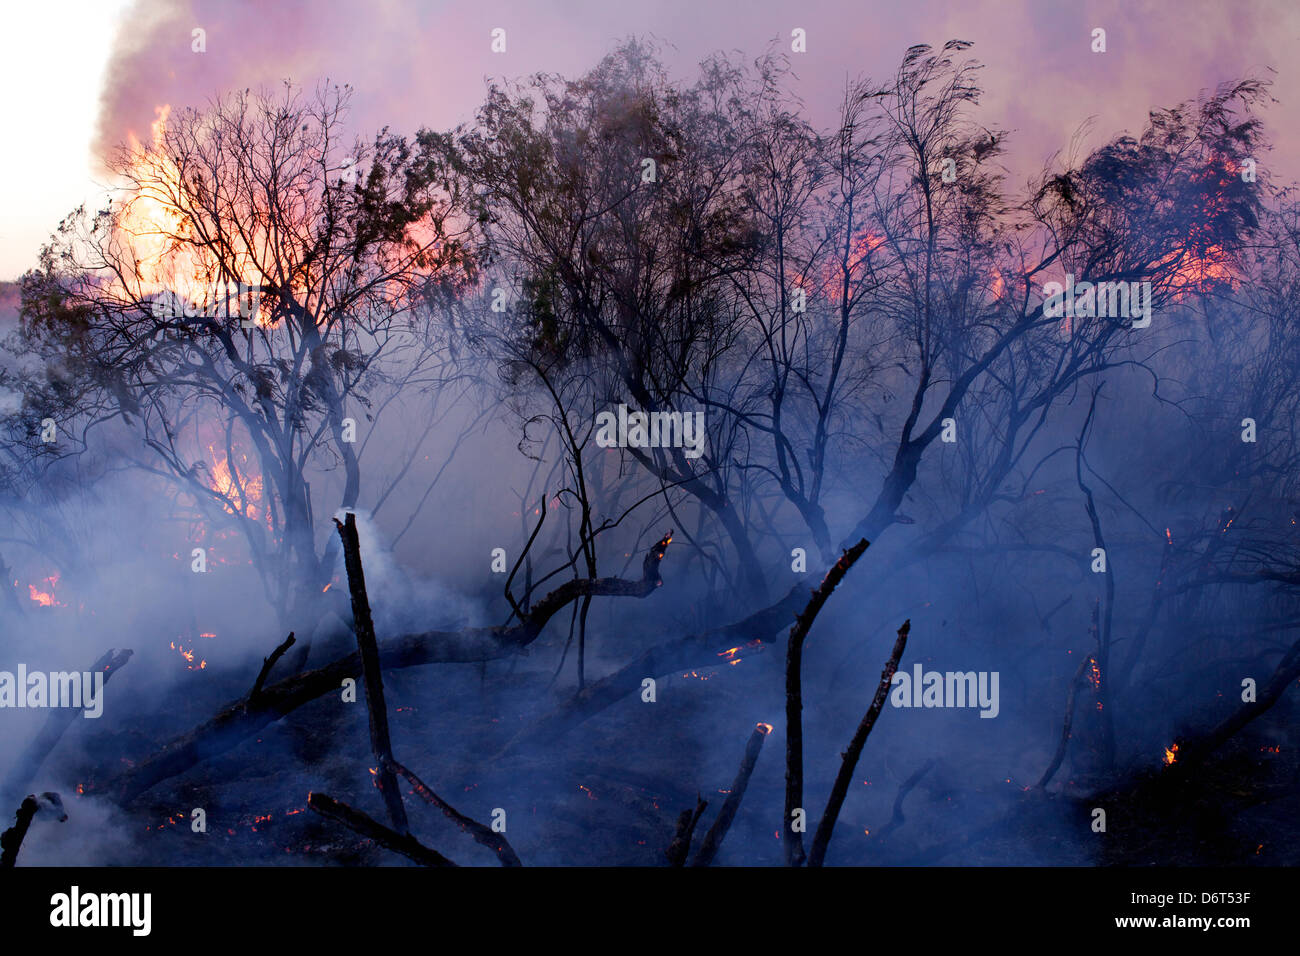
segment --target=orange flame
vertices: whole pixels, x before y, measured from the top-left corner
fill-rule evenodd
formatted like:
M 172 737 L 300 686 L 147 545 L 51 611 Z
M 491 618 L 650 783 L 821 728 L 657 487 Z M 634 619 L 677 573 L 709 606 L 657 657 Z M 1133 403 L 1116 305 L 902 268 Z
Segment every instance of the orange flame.
M 63 607 L 67 605 L 57 600 L 54 594 L 56 586 L 60 578 L 60 574 L 56 573 L 42 580 L 50 587 L 48 592 L 37 589 L 35 585 L 28 584 L 30 600 L 43 607 Z
M 194 649 L 186 650 L 182 645 L 178 645 L 175 641 L 171 641 L 169 646 L 178 652 L 187 662 L 187 669 L 192 670 L 201 670 L 206 669 L 206 660 L 201 659 L 195 664 L 195 659 L 196 655 Z
M 210 487 L 224 498 L 222 506 L 227 513 L 241 515 L 253 521 L 259 520 L 264 514 L 269 520 L 269 514 L 260 507 L 263 497 L 263 478 L 251 468 L 246 455 L 240 455 L 240 461 L 235 463 L 233 470 L 228 456 L 217 451 L 210 442 L 208 449 L 213 461 Z

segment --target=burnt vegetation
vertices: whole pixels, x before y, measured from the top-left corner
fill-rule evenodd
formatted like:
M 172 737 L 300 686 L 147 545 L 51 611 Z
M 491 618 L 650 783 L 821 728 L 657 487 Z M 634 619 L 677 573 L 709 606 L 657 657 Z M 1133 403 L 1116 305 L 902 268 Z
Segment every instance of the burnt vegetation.
M 1001 160 L 1015 141 L 980 113 L 979 67 L 964 42 L 912 47 L 888 79 L 848 83 L 829 130 L 810 123 L 781 57 L 707 60 L 691 82 L 671 81 L 651 44 L 631 41 L 577 80 L 548 75 L 491 85 L 474 120 L 452 131 L 354 137 L 346 86 L 240 92 L 165 116 L 152 142 L 125 144 L 114 162 L 125 188 L 109 208 L 69 215 L 21 284 L 20 317 L 1 362 L 0 507 L 4 507 L 4 660 L 117 669 L 101 722 L 55 718 L 5 757 L 6 863 L 41 850 L 37 787 L 61 790 L 71 820 L 94 804 L 108 861 L 488 864 L 1294 863 L 1298 774 L 1300 438 L 1300 221 L 1294 196 L 1267 177 L 1263 82 L 1241 79 L 1151 114 L 1148 126 L 1013 186 Z M 912 668 L 1000 673 L 999 716 L 890 706 L 891 677 Z M 1149 283 L 1151 318 L 1045 315 L 1043 286 L 1068 274 L 1074 283 Z M 605 447 L 596 416 L 621 405 L 647 413 L 704 413 L 704 446 Z M 220 663 L 204 615 L 232 609 L 252 632 Z

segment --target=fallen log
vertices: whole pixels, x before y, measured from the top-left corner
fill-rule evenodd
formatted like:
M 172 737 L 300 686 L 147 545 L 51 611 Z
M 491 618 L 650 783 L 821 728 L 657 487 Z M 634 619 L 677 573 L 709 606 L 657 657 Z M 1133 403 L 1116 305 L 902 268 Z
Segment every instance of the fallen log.
M 260 690 L 256 698 L 245 697 L 229 705 L 213 718 L 171 741 L 142 762 L 110 779 L 103 789 L 114 800 L 124 806 L 160 782 L 227 751 L 299 707 L 341 687 L 343 679 L 362 677 L 360 652 L 354 652 L 318 669 L 296 673 Z M 584 595 L 646 597 L 661 584 L 657 570 L 667 548 L 667 535 L 650 549 L 643 564 L 643 577 L 640 581 L 617 578 L 575 579 L 563 583 L 535 605 L 524 620 L 513 626 L 476 627 L 453 631 L 432 631 L 405 635 L 377 645 L 382 669 L 397 669 L 436 663 L 461 663 L 500 659 L 519 652 L 538 637 L 547 622 L 566 604 Z
M 784 629 L 807 600 L 808 590 L 803 586 L 796 586 L 781 600 L 739 622 L 670 641 L 648 649 L 631 662 L 605 678 L 591 683 L 555 710 L 533 721 L 492 758 L 493 762 L 558 738 L 624 698 L 639 691 L 643 679 L 718 664 L 719 649 L 742 645 L 757 647 L 770 645 L 772 635 Z

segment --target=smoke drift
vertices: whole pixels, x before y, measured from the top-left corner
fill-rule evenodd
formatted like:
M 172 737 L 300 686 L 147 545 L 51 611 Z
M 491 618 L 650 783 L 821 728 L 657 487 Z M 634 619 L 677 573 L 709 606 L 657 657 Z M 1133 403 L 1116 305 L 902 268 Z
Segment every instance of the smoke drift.
M 782 864 L 786 684 L 785 623 L 687 663 L 646 650 L 739 621 L 799 587 L 798 610 L 842 547 L 872 541 L 814 624 L 802 659 L 804 802 L 814 826 L 903 619 L 912 623 L 901 671 L 919 686 L 892 694 L 869 738 L 830 845 L 829 863 L 1295 862 L 1271 820 L 1297 801 L 1288 788 L 1214 819 L 1179 823 L 1176 803 L 1150 808 L 1141 783 L 1175 740 L 1195 740 L 1274 673 L 1297 622 L 1294 490 L 1296 341 L 1285 306 L 1297 291 L 1295 214 L 1286 197 L 1236 176 L 1244 150 L 1264 147 L 1255 126 L 1214 138 L 1228 109 L 1249 113 L 1251 86 L 1165 114 L 1161 134 L 1204 133 L 1195 150 L 1121 139 L 1004 204 L 998 135 L 971 93 L 963 46 L 912 52 L 894 77 L 853 93 L 925 89 L 942 128 L 931 145 L 958 158 L 958 189 L 944 195 L 938 169 L 913 170 L 901 114 L 872 114 L 851 94 L 825 134 L 803 124 L 791 98 L 724 64 L 674 88 L 638 43 L 622 46 L 571 89 L 549 85 L 546 116 L 529 116 L 510 95 L 428 153 L 455 148 L 468 195 L 500 200 L 484 237 L 492 262 L 427 286 L 402 274 L 399 294 L 347 301 L 368 323 L 307 348 L 302 383 L 275 358 L 308 323 L 292 281 L 270 298 L 273 321 L 224 352 L 218 316 L 172 342 L 231 365 L 231 391 L 190 415 L 182 390 L 151 394 L 134 378 L 113 379 L 55 332 L 82 301 L 112 302 L 126 321 L 161 322 L 156 289 L 79 285 L 50 260 L 24 283 L 31 353 L 6 357 L 22 407 L 10 420 L 7 500 L 21 544 L 5 548 L 21 582 L 0 669 L 79 669 L 113 645 L 137 652 L 104 693 L 104 719 L 69 732 L 28 786 L 71 794 L 69 824 L 32 832 L 23 863 L 402 862 L 305 808 L 308 791 L 326 792 L 381 819 L 365 705 L 323 693 L 244 739 L 203 738 L 196 763 L 119 806 L 112 780 L 249 693 L 261 663 L 292 629 L 299 636 L 269 680 L 328 666 L 356 649 L 347 579 L 330 520 L 342 502 L 358 512 L 368 595 L 379 643 L 439 630 L 444 662 L 384 670 L 394 755 L 464 814 L 483 822 L 504 808 L 509 841 L 526 864 L 662 864 L 677 816 L 700 792 L 718 808 L 755 724 L 773 725 L 716 863 Z M 649 593 L 575 600 L 517 653 L 475 656 L 473 627 L 517 623 L 568 578 L 638 580 L 647 547 L 674 527 Z M 105 102 L 105 142 L 136 126 L 167 34 L 190 20 L 144 4 L 140 36 L 118 56 Z M 1042 284 L 1076 275 L 1148 283 L 1146 328 L 1080 317 L 1067 329 L 1043 308 Z M 1207 758 L 1240 764 L 1262 790 L 1295 765 L 1292 692 Z M 602 415 L 700 406 L 708 434 L 697 455 L 679 447 L 591 442 Z M 308 433 L 300 485 L 274 479 L 254 426 L 231 411 L 248 393 L 284 411 L 291 389 Z M 277 69 L 314 78 L 320 49 L 352 23 L 279 9 L 299 48 L 276 51 Z M 1175 834 L 1215 837 L 1196 857 L 1180 842 L 1097 833 L 1087 811 L 1098 805 L 1150 814 Z M 460 862 L 492 864 L 459 830 L 407 798 L 416 834 Z M 193 72 L 168 100 L 197 107 L 234 84 Z M 391 78 L 365 85 L 351 127 L 399 102 Z M 601 694 L 603 680 L 640 661 L 654 692 Z M 923 696 L 934 674 L 979 675 L 965 699 Z M 735 161 L 709 137 L 728 118 L 758 150 Z M 40 728 L 6 713 L 5 768 Z M 65 445 L 43 450 L 33 427 L 61 402 Z M 256 39 L 214 68 L 236 77 L 268 56 Z M 24 606 L 25 584 L 61 573 L 50 607 Z M 1060 771 L 1043 785 L 1069 700 L 1073 727 Z M 661 158 L 659 192 L 634 187 L 643 153 Z M 1062 243 L 1054 257 L 1016 238 L 1015 222 Z M 106 425 L 72 413 L 90 395 L 113 411 Z M 333 430 L 344 412 L 363 424 L 355 451 Z M 459 230 L 480 211 L 469 199 L 436 228 Z M 691 187 L 710 178 L 733 187 L 715 205 Z M 511 312 L 489 307 L 497 284 L 519 287 Z M 533 189 L 554 191 L 528 221 L 508 205 L 534 201 Z M 436 327 L 438 362 L 408 349 Z M 584 200 L 614 213 L 569 220 Z M 61 388 L 22 389 L 19 369 Z M 205 548 L 206 571 L 192 571 L 191 547 Z M 194 807 L 212 821 L 204 834 L 190 827 Z M 310 503 L 310 522 L 292 523 L 297 501 Z M 386 307 L 411 326 L 372 321 Z M 572 225 L 574 248 L 553 242 Z

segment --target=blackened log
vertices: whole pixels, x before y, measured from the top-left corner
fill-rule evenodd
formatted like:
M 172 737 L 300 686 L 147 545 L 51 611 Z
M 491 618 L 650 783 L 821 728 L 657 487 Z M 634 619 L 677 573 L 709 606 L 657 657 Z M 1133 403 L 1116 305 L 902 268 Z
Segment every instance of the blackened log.
M 827 573 L 821 585 L 816 589 L 791 629 L 787 647 L 786 684 L 786 781 L 783 832 L 786 862 L 791 866 L 801 866 L 805 860 L 802 833 L 793 828 L 794 814 L 803 810 L 802 696 L 801 673 L 803 644 L 817 616 L 843 577 L 868 547 L 868 542 L 864 537 L 846 551 Z
M 371 746 L 377 761 L 376 784 L 381 791 L 391 822 L 398 833 L 409 833 L 409 825 L 401 795 L 392 766 L 393 758 L 377 643 L 367 595 L 354 512 L 347 512 L 344 522 L 335 521 L 342 542 L 364 684 L 368 715 Z
M 43 810 L 60 822 L 65 822 L 68 818 L 59 793 L 46 791 L 37 796 L 29 795 L 23 800 L 16 815 L 16 822 L 14 826 L 0 834 L 0 868 L 11 868 L 15 866 L 17 856 L 27 832 L 34 817 Z
M 399 833 L 385 826 L 362 812 L 324 794 L 308 793 L 308 807 L 318 814 L 341 823 L 360 835 L 423 866 L 440 867 L 452 867 L 458 865 L 437 851 L 425 846 L 409 833 Z
M 0 868 L 14 868 L 19 850 L 38 808 L 37 800 L 34 795 L 28 795 L 22 802 L 16 814 L 16 824 L 0 834 Z
M 439 809 L 463 831 L 468 832 L 478 843 L 489 848 L 496 854 L 501 865 L 509 867 L 522 867 L 522 863 L 503 833 L 494 832 L 491 828 L 462 814 L 440 797 L 411 771 L 395 761 L 390 761 L 391 769 L 410 783 L 415 793 L 427 802 Z
M 899 630 L 895 645 L 882 673 L 875 696 L 843 756 L 841 767 L 833 786 L 826 808 L 815 834 L 807 865 L 814 867 L 822 865 L 838 817 L 866 741 L 884 706 L 895 673 L 904 651 L 910 629 L 910 619 Z
M 751 776 L 765 740 L 772 729 L 771 724 L 759 723 L 748 740 L 739 770 L 717 818 L 707 832 L 691 865 L 695 867 L 703 867 L 711 864 L 727 833 L 743 799 Z
M 589 683 L 582 691 L 548 714 L 532 721 L 494 757 L 495 761 L 552 741 L 628 696 L 640 692 L 644 678 L 658 678 L 675 672 L 718 665 L 719 649 L 744 645 L 756 651 L 771 645 L 770 636 L 784 629 L 807 601 L 808 589 L 798 585 L 777 603 L 735 623 L 673 640 L 648 649 L 633 661 L 601 680 Z

